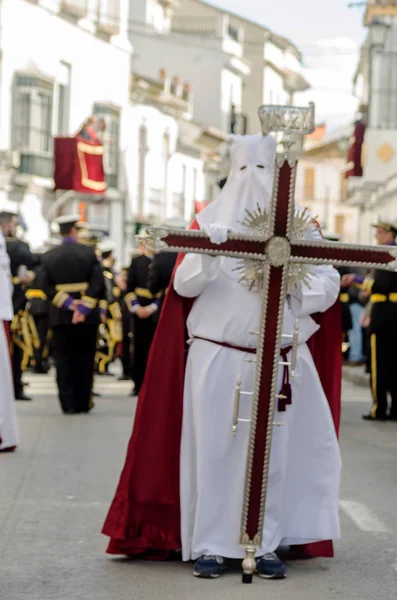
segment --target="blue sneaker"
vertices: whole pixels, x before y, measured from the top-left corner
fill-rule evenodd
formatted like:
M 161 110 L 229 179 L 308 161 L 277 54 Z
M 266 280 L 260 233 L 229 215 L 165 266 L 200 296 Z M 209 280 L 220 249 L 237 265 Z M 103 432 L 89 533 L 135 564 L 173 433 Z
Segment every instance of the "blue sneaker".
M 286 577 L 287 571 L 286 567 L 283 562 L 279 559 L 275 553 L 269 553 L 265 555 L 256 559 L 256 571 L 261 578 L 270 579 L 283 579 Z
M 203 556 L 198 559 L 194 565 L 193 574 L 195 577 L 204 578 L 217 578 L 227 569 L 224 558 L 219 556 L 211 555 L 208 556 Z

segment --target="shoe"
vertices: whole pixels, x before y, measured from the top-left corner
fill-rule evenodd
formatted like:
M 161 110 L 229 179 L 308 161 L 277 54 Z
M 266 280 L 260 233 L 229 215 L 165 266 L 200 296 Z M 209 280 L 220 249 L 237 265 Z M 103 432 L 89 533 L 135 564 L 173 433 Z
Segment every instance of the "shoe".
M 123 375 L 118 378 L 118 381 L 130 381 L 131 379 L 130 377 L 126 375 Z
M 92 396 L 95 397 L 100 397 L 101 395 L 100 393 L 93 391 L 92 392 Z
M 386 417 L 375 417 L 375 418 L 370 414 L 366 415 L 362 415 L 362 419 L 368 421 L 379 421 L 384 422 L 388 420 L 389 419 L 385 416 Z
M 213 578 L 219 578 L 222 573 L 227 569 L 224 558 L 218 556 L 212 555 L 207 556 L 203 556 L 198 559 L 194 565 L 193 574 L 195 577 L 212 579 Z
M 269 553 L 265 555 L 256 559 L 256 571 L 258 575 L 262 578 L 267 579 L 283 579 L 286 577 L 287 571 L 286 567 L 283 562 L 279 559 L 275 553 Z
M 28 396 L 22 391 L 15 397 L 15 400 L 20 401 L 31 401 L 32 399 L 32 398 Z
M 77 414 L 78 411 L 76 411 L 72 409 L 68 409 L 62 412 L 65 412 L 63 413 L 68 415 Z

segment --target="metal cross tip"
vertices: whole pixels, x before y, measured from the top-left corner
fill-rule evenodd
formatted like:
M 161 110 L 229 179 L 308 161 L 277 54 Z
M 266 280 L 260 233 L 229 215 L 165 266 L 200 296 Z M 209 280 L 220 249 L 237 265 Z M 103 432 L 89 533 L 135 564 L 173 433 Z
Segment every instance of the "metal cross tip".
M 256 552 L 256 548 L 252 547 L 249 547 L 245 549 L 246 556 L 242 564 L 243 573 L 242 576 L 242 582 L 245 584 L 252 584 L 253 579 L 253 575 L 256 569 L 256 561 L 255 556 Z

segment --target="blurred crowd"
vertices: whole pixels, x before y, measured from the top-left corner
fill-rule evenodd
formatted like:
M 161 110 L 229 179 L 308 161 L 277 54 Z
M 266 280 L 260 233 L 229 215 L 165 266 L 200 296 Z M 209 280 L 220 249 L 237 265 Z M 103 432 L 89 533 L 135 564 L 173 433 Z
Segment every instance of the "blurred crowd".
M 143 382 L 148 356 L 176 259 L 172 252 L 153 256 L 144 230 L 137 237 L 136 251 L 127 267 L 116 269 L 115 245 L 87 223 L 82 223 L 78 215 L 61 216 L 58 220 L 59 234 L 48 240 L 39 251 L 33 253 L 18 232 L 18 215 L 9 211 L 0 211 L 0 226 L 5 238 L 12 273 L 14 318 L 10 326 L 11 336 L 13 381 L 16 400 L 30 401 L 23 380 L 23 373 L 29 371 L 45 375 L 55 362 L 61 407 L 64 413 L 87 412 L 93 407 L 93 374 L 114 374 L 112 364 L 118 361 L 121 366 L 120 380 L 131 380 L 131 395 L 138 395 Z M 364 366 L 371 377 L 373 405 L 365 419 L 382 420 L 397 419 L 397 391 L 394 384 L 393 365 L 394 348 L 397 341 L 397 275 L 388 271 L 354 272 L 348 267 L 340 268 L 343 329 L 342 350 L 345 364 L 354 367 Z M 376 223 L 377 244 L 396 246 L 397 226 L 386 220 Z M 337 242 L 337 236 L 328 235 L 328 240 Z M 75 398 L 78 393 L 82 396 L 78 403 Z M 85 325 L 79 328 L 70 326 Z
M 58 382 L 62 410 L 67 413 L 82 412 L 62 397 L 62 368 L 68 374 L 68 366 L 62 363 L 65 357 L 59 355 L 59 344 L 54 338 L 54 332 L 62 331 L 65 340 L 68 330 L 64 329 L 75 323 L 72 311 L 76 304 L 67 306 L 68 299 L 78 303 L 81 309 L 91 309 L 90 317 L 95 325 L 94 371 L 99 375 L 111 374 L 110 366 L 118 360 L 121 367 L 120 380 L 132 380 L 131 395 L 137 395 L 142 384 L 149 351 L 161 310 L 162 305 L 176 259 L 176 255 L 169 253 L 153 257 L 148 247 L 146 234 L 143 230 L 137 237 L 136 251 L 127 267 L 116 269 L 115 245 L 87 223 L 79 222 L 77 214 L 58 218 L 59 234 L 48 240 L 39 251 L 33 253 L 23 239 L 23 232 L 19 226 L 18 215 L 9 211 L 1 211 L 0 216 L 0 225 L 5 238 L 12 273 L 14 318 L 11 325 L 13 381 L 16 400 L 23 401 L 31 400 L 25 389 L 22 373 L 29 371 L 39 374 L 47 374 L 53 363 L 58 363 Z M 91 253 L 77 256 L 82 260 L 93 253 L 102 273 L 83 274 L 71 273 L 72 265 L 71 249 L 76 246 L 91 249 Z M 51 293 L 51 269 L 60 261 L 56 271 L 64 270 L 54 288 L 55 295 Z M 95 289 L 100 291 L 93 300 L 88 294 L 87 289 L 94 280 L 89 278 L 96 278 Z M 55 315 L 65 315 L 65 308 L 69 309 L 68 321 L 61 320 Z M 95 310 L 98 315 L 97 323 L 92 319 Z M 69 235 L 75 230 L 76 239 Z M 81 346 L 77 338 L 74 343 Z

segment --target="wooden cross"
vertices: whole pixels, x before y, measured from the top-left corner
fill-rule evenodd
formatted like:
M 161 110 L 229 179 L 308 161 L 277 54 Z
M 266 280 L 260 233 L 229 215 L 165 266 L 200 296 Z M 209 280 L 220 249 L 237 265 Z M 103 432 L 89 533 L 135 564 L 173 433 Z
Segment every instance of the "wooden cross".
M 256 361 L 256 378 L 251 419 L 240 541 L 246 552 L 246 557 L 243 563 L 243 582 L 250 583 L 256 567 L 255 560 L 256 550 L 261 548 L 262 542 L 274 415 L 277 395 L 276 385 L 280 359 L 284 307 L 287 295 L 288 268 L 291 264 L 348 266 L 397 270 L 397 250 L 388 247 L 364 246 L 322 241 L 307 241 L 295 238 L 294 222 L 295 210 L 294 191 L 298 158 L 302 144 L 303 135 L 310 133 L 314 130 L 314 104 L 307 108 L 263 106 L 259 110 L 264 135 L 274 132 L 282 133 L 282 151 L 277 153 L 274 185 L 266 235 L 251 235 L 229 234 L 226 243 L 214 245 L 203 232 L 156 228 L 149 229 L 156 251 L 207 254 L 260 261 L 263 269 L 262 304 L 262 319 L 259 333 Z M 233 427 L 236 431 L 237 421 L 235 410 Z M 238 389 L 237 394 L 245 393 Z

